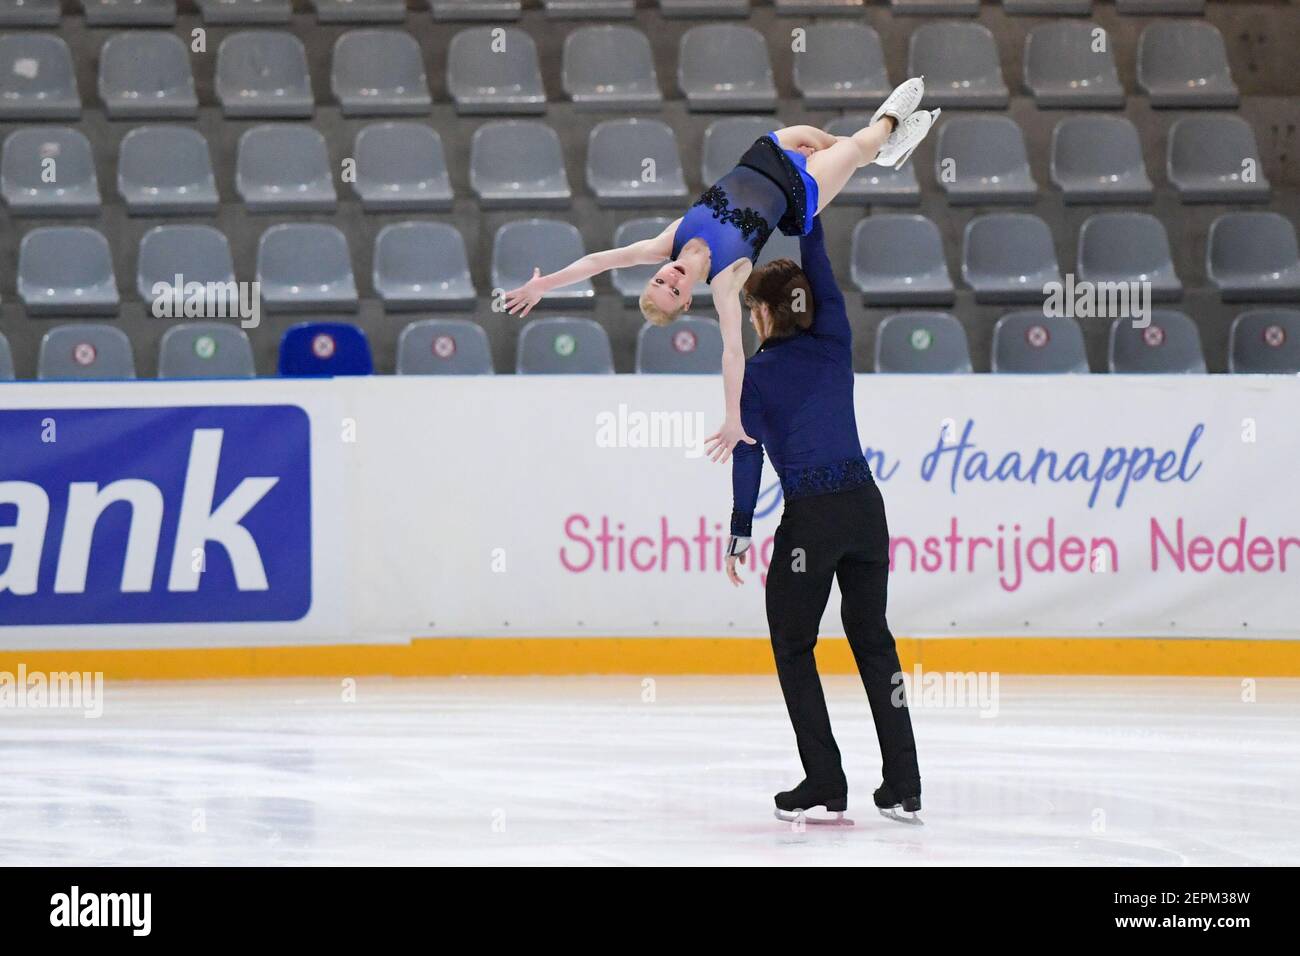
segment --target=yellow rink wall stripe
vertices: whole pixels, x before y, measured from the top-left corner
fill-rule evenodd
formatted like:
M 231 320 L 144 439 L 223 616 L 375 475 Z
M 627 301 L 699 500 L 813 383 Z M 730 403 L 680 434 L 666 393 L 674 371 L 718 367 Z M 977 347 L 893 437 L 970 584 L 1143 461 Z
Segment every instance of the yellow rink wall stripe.
M 773 674 L 771 644 L 765 639 L 707 638 L 583 638 L 417 638 L 406 644 L 372 644 L 144 650 L 0 651 L 0 671 L 16 673 L 20 664 L 30 671 L 100 671 L 109 679 L 190 679 L 388 676 L 632 674 Z M 1218 676 L 1300 676 L 1300 641 L 1224 639 L 981 638 L 897 639 L 902 667 L 941 671 L 995 671 L 1012 674 Z M 857 671 L 844 638 L 822 638 L 816 653 L 822 673 L 851 674 Z

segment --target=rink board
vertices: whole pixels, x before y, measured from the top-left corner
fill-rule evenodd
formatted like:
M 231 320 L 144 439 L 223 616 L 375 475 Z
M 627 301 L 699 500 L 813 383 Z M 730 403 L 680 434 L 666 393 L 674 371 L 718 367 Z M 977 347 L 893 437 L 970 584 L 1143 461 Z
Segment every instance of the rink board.
M 342 674 L 764 672 L 771 668 L 761 589 L 781 506 L 779 482 L 765 469 L 745 586 L 732 589 L 720 572 L 731 498 L 730 470 L 706 462 L 700 445 L 717 424 L 720 389 L 716 377 L 387 378 L 192 383 L 16 384 L 6 386 L 0 442 L 0 668 L 19 661 L 138 677 Z M 1047 673 L 1299 674 L 1300 516 L 1292 478 L 1300 453 L 1300 381 L 1289 377 L 858 377 L 857 408 L 862 445 L 886 500 L 893 547 L 890 617 L 904 660 L 935 667 Z M 834 593 L 824 620 L 823 667 L 851 670 Z

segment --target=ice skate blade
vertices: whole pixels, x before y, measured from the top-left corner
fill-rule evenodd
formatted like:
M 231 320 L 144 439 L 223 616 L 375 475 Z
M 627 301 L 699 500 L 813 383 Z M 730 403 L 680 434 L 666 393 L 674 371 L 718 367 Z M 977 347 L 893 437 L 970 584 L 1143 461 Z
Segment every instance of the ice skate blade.
M 832 818 L 808 816 L 805 811 L 799 810 L 789 812 L 776 809 L 774 813 L 775 817 L 783 822 L 791 823 L 802 822 L 809 825 L 824 826 L 855 826 L 854 820 L 845 817 L 843 811 L 836 811 Z
M 924 822 L 917 813 L 907 813 L 897 808 L 878 808 L 879 813 L 884 817 L 893 821 L 916 826 L 923 826 Z

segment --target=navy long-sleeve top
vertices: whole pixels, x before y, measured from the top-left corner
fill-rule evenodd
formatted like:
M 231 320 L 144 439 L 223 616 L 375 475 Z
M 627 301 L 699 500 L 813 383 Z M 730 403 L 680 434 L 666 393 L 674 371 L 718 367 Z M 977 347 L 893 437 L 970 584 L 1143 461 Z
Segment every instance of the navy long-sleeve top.
M 872 481 L 858 437 L 853 400 L 852 337 L 842 294 L 837 284 L 825 249 L 822 224 L 818 217 L 810 233 L 801 238 L 802 267 L 812 290 L 813 321 L 810 328 L 788 337 L 766 340 L 746 363 L 741 398 L 742 424 L 756 444 L 738 442 L 733 453 L 733 507 L 731 534 L 750 537 L 765 450 L 780 479 L 785 500 L 848 489 Z

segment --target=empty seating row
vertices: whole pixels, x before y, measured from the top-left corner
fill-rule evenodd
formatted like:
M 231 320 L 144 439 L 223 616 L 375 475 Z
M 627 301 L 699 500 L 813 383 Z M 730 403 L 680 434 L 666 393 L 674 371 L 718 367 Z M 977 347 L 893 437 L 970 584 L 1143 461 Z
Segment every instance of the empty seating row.
M 859 221 L 853 236 L 850 277 L 868 305 L 951 304 L 955 295 L 938 227 L 922 215 L 878 214 Z M 963 241 L 961 276 L 981 303 L 1043 302 L 1049 286 L 1064 283 L 1050 230 L 1041 217 L 1020 213 L 995 213 L 975 217 L 966 225 Z M 1277 213 L 1228 213 L 1211 224 L 1206 257 L 1206 271 L 1225 301 L 1279 301 L 1300 298 L 1300 266 L 1294 226 Z M 1098 285 L 1139 284 L 1154 302 L 1180 299 L 1183 288 L 1175 270 L 1164 225 L 1153 215 L 1136 212 L 1109 212 L 1092 215 L 1080 228 L 1074 282 Z
M 177 0 L 81 0 L 85 21 L 88 26 L 137 26 L 174 24 L 177 16 Z M 196 0 L 205 24 L 257 24 L 290 22 L 292 0 Z M 408 13 L 405 0 L 309 0 L 319 23 L 401 23 Z M 511 20 L 521 17 L 523 0 L 428 0 L 433 19 L 440 21 Z M 61 0 L 3 0 L 0 4 L 0 26 L 58 26 L 61 16 Z M 750 13 L 750 0 L 657 0 L 664 17 L 744 17 Z M 548 17 L 632 17 L 634 0 L 541 0 Z M 979 12 L 979 0 L 888 0 L 892 13 L 904 15 L 973 15 Z M 1001 0 L 1006 12 L 1013 15 L 1085 15 L 1091 11 L 1092 0 Z M 861 14 L 868 0 L 773 0 L 778 14 Z M 1204 12 L 1205 0 L 1115 0 L 1120 14 L 1198 14 Z
M 911 312 L 885 316 L 876 332 L 874 368 L 877 373 L 969 374 L 973 367 L 965 329 L 951 313 Z M 1004 315 L 994 327 L 990 366 L 995 373 L 1088 373 L 1081 326 L 1074 320 L 1025 310 Z M 1114 374 L 1205 373 L 1206 365 L 1196 325 L 1182 312 L 1156 309 L 1144 325 L 1120 318 L 1110 324 L 1107 369 Z M 533 320 L 521 328 L 515 368 L 518 374 L 611 374 L 614 370 L 609 339 L 603 327 L 587 318 L 558 317 Z M 251 342 L 238 325 L 191 321 L 168 329 L 159 341 L 158 378 L 189 379 L 249 378 L 256 375 Z M 71 324 L 52 328 L 42 339 L 36 376 L 44 381 L 134 379 L 136 372 L 131 340 L 119 329 L 101 324 Z M 478 324 L 465 319 L 428 319 L 410 323 L 400 333 L 396 353 L 397 374 L 438 375 L 493 374 L 494 366 L 486 334 Z M 365 332 L 344 322 L 306 322 L 290 327 L 281 338 L 278 373 L 287 376 L 370 374 L 375 367 Z M 1231 323 L 1227 369 L 1238 374 L 1300 374 L 1300 311 L 1277 309 L 1244 312 Z M 667 327 L 644 325 L 638 335 L 635 370 L 647 374 L 718 374 L 723 344 L 715 321 L 685 315 Z M 0 381 L 14 380 L 14 368 L 7 341 L 0 334 Z
M 199 106 L 187 45 L 178 35 L 165 31 L 125 31 L 108 38 L 99 52 L 98 94 L 110 118 L 193 118 Z M 288 31 L 246 30 L 224 37 L 217 50 L 215 93 L 226 116 L 309 118 L 317 105 L 303 41 Z M 536 44 L 527 32 L 510 26 L 461 29 L 451 39 L 447 55 L 447 88 L 459 114 L 543 114 L 547 101 Z M 347 31 L 335 40 L 329 81 L 332 98 L 348 116 L 426 113 L 432 105 L 424 54 L 415 38 L 401 29 L 367 28 Z M 696 26 L 681 36 L 676 83 L 691 110 L 759 111 L 776 109 L 777 95 L 766 39 L 754 28 L 723 23 Z M 1213 25 L 1199 21 L 1157 21 L 1143 30 L 1137 54 L 1137 85 L 1156 107 L 1235 107 L 1239 100 L 1221 35 Z M 1035 27 L 1026 39 L 1023 84 L 1041 107 L 1119 108 L 1125 99 L 1108 33 L 1093 23 L 1062 20 Z M 663 99 L 648 38 L 636 28 L 606 25 L 579 28 L 566 36 L 561 71 L 563 90 L 579 108 L 655 110 Z M 863 108 L 875 106 L 891 89 L 879 35 L 862 22 L 810 23 L 795 46 L 793 81 L 809 108 Z M 910 35 L 907 71 L 927 78 L 927 105 L 949 108 L 1003 108 L 1010 98 L 993 34 L 979 23 L 954 21 L 923 24 Z M 0 119 L 75 119 L 82 105 L 70 48 L 57 34 L 0 35 Z
M 436 131 L 420 122 L 388 121 L 363 127 L 338 172 L 368 211 L 448 210 L 454 197 L 442 143 Z M 118 155 L 117 187 L 129 213 L 155 216 L 215 213 L 220 198 L 208 143 L 197 130 L 171 125 L 137 127 L 122 137 Z M 38 126 L 16 130 L 5 139 L 0 160 L 0 194 L 14 213 L 27 216 L 95 215 L 103 201 L 89 139 L 74 127 Z M 336 176 L 323 135 L 309 125 L 268 123 L 246 130 L 238 141 L 234 188 L 245 205 L 254 212 L 332 211 L 337 203 Z M 552 128 L 534 119 L 486 122 L 471 139 L 469 181 L 484 208 L 567 207 L 573 197 L 559 138 Z M 587 186 L 603 207 L 676 206 L 689 192 L 674 130 L 655 119 L 605 120 L 590 131 L 586 165 Z M 1019 126 L 1005 115 L 956 117 L 940 125 L 935 154 L 935 179 L 953 204 L 1031 203 L 1039 193 Z M 1235 114 L 1182 117 L 1169 127 L 1166 174 L 1185 203 L 1266 201 L 1271 193 L 1252 128 Z M 1061 119 L 1053 133 L 1049 177 L 1068 203 L 1148 202 L 1154 196 L 1135 127 L 1124 117 L 1089 115 Z M 735 163 L 745 148 L 774 124 L 769 117 L 735 117 L 717 120 L 705 132 L 699 176 L 704 183 L 712 183 Z M 914 168 L 897 170 L 871 165 L 856 171 L 843 193 L 844 202 L 913 204 L 921 198 Z M 867 122 L 866 115 L 847 115 L 829 124 L 832 133 L 847 134 Z
M 32 315 L 115 314 L 121 302 L 108 243 L 100 232 L 84 226 L 34 228 L 19 243 L 17 294 Z M 319 222 L 272 225 L 259 240 L 256 273 L 262 307 L 272 311 L 356 310 L 359 300 L 347 239 L 337 227 Z M 850 275 L 868 304 L 947 304 L 955 296 L 937 226 L 920 215 L 878 215 L 865 219 L 855 228 Z M 471 307 L 477 298 L 462 237 L 453 226 L 434 222 L 408 222 L 386 225 L 376 237 L 371 282 L 388 310 Z M 1282 301 L 1300 298 L 1300 259 L 1294 226 L 1280 214 L 1239 212 L 1222 215 L 1211 224 L 1206 257 L 1207 274 L 1226 301 Z M 980 302 L 1042 301 L 1047 285 L 1063 281 L 1049 229 L 1037 215 L 1000 213 L 977 216 L 965 228 L 961 276 Z M 1094 215 L 1080 230 L 1077 281 L 1097 283 L 1146 283 L 1155 300 L 1177 299 L 1182 293 L 1162 224 L 1147 213 L 1120 212 Z M 146 303 L 181 295 L 193 282 L 219 296 L 239 295 L 230 247 L 224 235 L 211 226 L 191 224 L 153 227 L 141 240 L 137 264 L 137 294 Z M 575 226 L 554 220 L 530 219 L 507 223 L 496 230 L 490 276 L 494 290 L 512 288 L 525 282 L 536 266 L 549 273 L 581 257 L 586 249 Z M 546 294 L 543 307 L 591 306 L 596 292 L 589 279 Z M 628 302 L 636 302 L 651 266 L 614 270 L 613 287 Z M 625 222 L 614 235 L 618 245 L 662 229 L 667 220 L 658 218 Z M 798 254 L 798 243 L 784 235 L 769 242 L 759 262 Z M 212 305 L 229 315 L 230 302 L 223 298 Z

